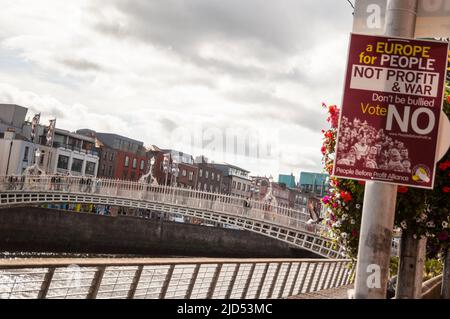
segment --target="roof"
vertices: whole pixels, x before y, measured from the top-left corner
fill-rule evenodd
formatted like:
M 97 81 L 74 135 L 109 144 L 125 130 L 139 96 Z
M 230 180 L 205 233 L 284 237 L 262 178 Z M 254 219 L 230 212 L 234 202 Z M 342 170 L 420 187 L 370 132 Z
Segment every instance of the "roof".
M 326 183 L 326 179 L 330 176 L 327 174 L 322 173 L 306 172 L 301 172 L 300 175 L 300 184 L 303 185 L 320 185 Z
M 69 136 L 85 141 L 94 143 L 95 141 L 96 140 L 92 137 L 86 135 L 68 131 L 68 130 L 61 129 L 59 128 L 55 128 L 55 133 L 62 135 Z
M 104 144 L 109 147 L 114 149 L 114 140 L 117 139 L 123 140 L 129 142 L 133 144 L 136 144 L 142 147 L 143 147 L 144 142 L 140 141 L 114 133 L 109 133 L 95 132 L 96 137 Z
M 295 187 L 295 177 L 293 174 L 289 175 L 283 174 L 279 174 L 278 181 L 279 183 L 283 183 L 287 186 L 292 188 Z
M 243 171 L 243 172 L 250 173 L 250 171 L 244 169 L 234 165 L 226 163 L 211 163 L 211 165 L 216 167 L 219 168 L 232 168 Z

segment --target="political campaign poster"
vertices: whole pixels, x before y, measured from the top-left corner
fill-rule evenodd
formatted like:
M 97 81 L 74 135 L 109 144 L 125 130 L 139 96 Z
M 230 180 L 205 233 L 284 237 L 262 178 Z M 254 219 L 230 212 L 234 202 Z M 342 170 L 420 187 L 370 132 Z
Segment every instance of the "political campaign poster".
M 344 90 L 342 108 L 340 115 L 333 174 L 337 177 L 384 182 L 422 188 L 433 188 L 435 167 L 437 138 L 442 107 L 447 59 L 448 43 L 437 41 L 430 41 L 370 35 L 351 34 Z

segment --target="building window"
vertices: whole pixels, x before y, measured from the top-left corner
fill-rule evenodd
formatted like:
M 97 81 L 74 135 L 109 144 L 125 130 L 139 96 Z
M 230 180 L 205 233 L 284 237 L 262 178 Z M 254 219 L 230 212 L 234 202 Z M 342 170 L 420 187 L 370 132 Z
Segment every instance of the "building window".
M 242 183 L 238 182 L 237 190 L 241 190 L 241 184 Z
M 43 152 L 42 150 L 40 158 L 40 163 L 38 164 L 43 165 L 44 164 L 45 154 L 44 150 Z
M 232 186 L 233 189 L 236 189 L 236 181 L 233 181 Z
M 103 165 L 102 163 L 101 174 L 103 177 L 105 175 L 105 171 L 106 167 L 104 163 Z
M 66 169 L 67 171 L 68 167 L 69 158 L 68 156 L 60 155 L 58 157 L 57 168 L 64 169 Z
M 205 182 L 203 190 L 206 191 L 207 191 L 207 185 Z
M 109 160 L 110 158 L 110 161 L 113 161 L 114 157 L 114 153 L 112 151 L 110 154 Z
M 211 175 L 211 179 L 214 180 L 215 176 L 214 172 L 212 172 Z
M 188 177 L 189 181 L 192 181 L 193 179 L 193 172 L 189 172 L 189 176 Z
M 128 167 L 129 165 L 129 158 L 127 155 L 125 158 L 125 167 Z
M 250 185 L 248 183 L 247 188 L 247 192 L 250 192 Z
M 29 151 L 29 147 L 27 146 L 26 145 L 24 152 L 24 154 L 23 161 L 28 162 Z
M 213 185 L 210 185 L 210 192 L 213 192 Z
M 200 181 L 198 184 L 198 187 L 197 187 L 200 191 L 202 186 L 201 182 Z
M 220 176 L 221 175 L 217 174 L 217 179 L 218 183 L 220 180 Z
M 142 161 L 141 159 L 140 166 L 140 170 L 144 170 L 144 164 L 145 164 L 143 159 Z
M 83 160 L 79 159 L 73 158 L 72 163 L 71 171 L 72 169 L 72 171 L 81 173 L 82 171 Z
M 85 174 L 88 175 L 95 175 L 95 171 L 96 163 L 94 162 L 87 161 L 86 163 Z
M 137 159 L 135 158 L 133 158 L 132 164 L 132 168 L 135 169 L 137 165 Z
M 217 194 L 219 192 L 219 188 L 220 187 L 216 186 L 215 191 Z
M 209 171 L 205 171 L 205 178 L 208 179 L 209 175 Z
M 103 154 L 103 159 L 105 159 L 106 161 L 108 153 L 105 151 Z
M 203 171 L 201 168 L 199 171 L 199 177 L 203 177 Z
M 109 166 L 108 171 L 108 176 L 111 177 L 112 177 L 113 173 L 113 167 L 111 166 Z
M 184 178 L 187 174 L 186 170 L 184 168 L 182 171 L 182 175 Z

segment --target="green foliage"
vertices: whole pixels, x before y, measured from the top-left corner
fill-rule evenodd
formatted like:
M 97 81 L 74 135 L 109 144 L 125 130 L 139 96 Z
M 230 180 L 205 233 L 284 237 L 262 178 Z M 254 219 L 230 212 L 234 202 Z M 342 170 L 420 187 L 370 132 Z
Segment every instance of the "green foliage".
M 435 277 L 443 273 L 443 264 L 442 260 L 436 259 L 427 259 L 425 262 L 423 281 L 425 281 Z

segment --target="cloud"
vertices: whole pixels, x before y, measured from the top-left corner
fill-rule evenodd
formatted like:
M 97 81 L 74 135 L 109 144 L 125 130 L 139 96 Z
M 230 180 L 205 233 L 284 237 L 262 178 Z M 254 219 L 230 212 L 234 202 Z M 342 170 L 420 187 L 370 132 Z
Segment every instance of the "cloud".
M 277 175 L 278 171 L 320 168 L 320 129 L 326 126 L 325 117 L 320 108 L 321 102 L 334 103 L 340 100 L 348 35 L 352 20 L 351 9 L 345 1 L 288 0 L 272 1 L 250 0 L 164 0 L 113 0 L 108 2 L 96 0 L 74 0 L 67 3 L 54 0 L 29 1 L 25 0 L 6 0 L 0 12 L 0 102 L 21 104 L 30 108 L 30 113 L 40 111 L 46 119 L 57 117 L 57 127 L 74 130 L 84 127 L 121 134 L 166 148 L 173 147 L 175 132 L 184 130 L 185 134 L 194 138 L 194 133 L 217 129 L 222 132 L 233 129 L 262 130 L 277 137 L 270 142 L 276 146 L 282 156 L 272 168 L 267 168 L 267 174 Z M 257 163 L 238 157 L 234 163 L 250 170 L 263 170 L 265 162 Z
M 64 58 L 59 61 L 59 62 L 68 67 L 78 71 L 102 71 L 103 67 L 96 63 L 85 59 L 68 58 Z

